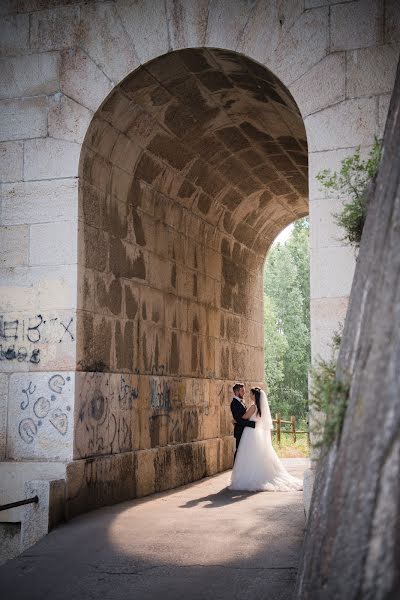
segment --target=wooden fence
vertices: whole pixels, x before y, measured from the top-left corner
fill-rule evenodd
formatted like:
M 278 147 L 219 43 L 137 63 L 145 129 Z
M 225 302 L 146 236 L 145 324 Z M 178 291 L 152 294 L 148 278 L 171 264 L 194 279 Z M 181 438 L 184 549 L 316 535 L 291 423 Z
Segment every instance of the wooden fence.
M 281 419 L 281 416 L 278 412 L 275 419 L 272 420 L 275 425 L 275 429 L 273 431 L 276 435 L 276 440 L 278 445 L 281 446 L 281 434 L 288 434 L 293 436 L 293 442 L 296 443 L 296 435 L 305 433 L 307 434 L 308 444 L 309 442 L 309 430 L 296 430 L 296 420 L 295 416 L 291 416 L 289 421 Z M 282 429 L 282 425 L 290 425 L 290 430 Z

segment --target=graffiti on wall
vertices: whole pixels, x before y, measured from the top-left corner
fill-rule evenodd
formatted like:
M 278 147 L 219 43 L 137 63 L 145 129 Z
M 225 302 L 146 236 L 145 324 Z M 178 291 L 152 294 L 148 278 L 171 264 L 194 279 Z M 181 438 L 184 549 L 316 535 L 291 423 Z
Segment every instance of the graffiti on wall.
M 133 384 L 130 377 L 126 375 L 95 373 L 86 373 L 83 381 L 79 401 L 80 407 L 77 419 L 75 439 L 79 456 L 84 457 L 102 454 L 125 452 L 132 449 L 132 433 L 135 404 L 139 394 L 137 386 Z
M 59 373 L 49 376 L 46 380 L 44 388 L 42 382 L 36 382 L 32 379 L 24 386 L 19 389 L 20 396 L 19 405 L 17 409 L 19 413 L 17 428 L 20 439 L 26 444 L 33 444 L 38 435 L 46 435 L 45 430 L 53 430 L 57 435 L 66 436 L 69 425 L 69 414 L 71 407 L 67 399 L 63 393 L 65 388 L 71 380 L 71 376 Z
M 40 314 L 34 316 L 20 319 L 7 320 L 4 315 L 0 315 L 0 361 L 16 361 L 21 363 L 26 362 L 33 364 L 39 364 L 41 359 L 40 354 L 40 350 L 37 346 L 42 344 L 71 342 L 75 340 L 74 323 L 74 317 L 62 318 L 58 317 L 46 318 Z
M 150 378 L 150 404 L 153 411 L 162 412 L 168 413 L 171 408 L 171 390 L 170 383 L 164 379 L 154 378 Z
M 195 379 L 183 383 L 180 379 L 155 377 L 150 379 L 150 398 L 151 414 L 149 418 L 149 424 L 150 438 L 152 446 L 163 445 L 167 443 L 185 443 L 199 439 L 202 433 L 202 420 L 209 415 L 210 408 L 208 386 L 204 385 L 204 381 Z
M 131 409 L 133 406 L 133 402 L 137 399 L 139 394 L 137 386 L 136 387 L 130 384 L 127 380 L 126 376 L 120 374 L 118 382 L 118 401 L 120 406 L 124 409 Z

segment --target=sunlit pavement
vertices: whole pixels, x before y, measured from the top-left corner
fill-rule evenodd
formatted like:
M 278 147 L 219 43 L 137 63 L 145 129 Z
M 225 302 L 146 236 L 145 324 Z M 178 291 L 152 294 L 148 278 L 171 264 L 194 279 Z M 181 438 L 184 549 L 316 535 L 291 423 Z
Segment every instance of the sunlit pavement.
M 246 599 L 289 600 L 293 592 L 305 523 L 301 492 L 275 493 L 271 492 L 255 493 L 230 492 L 227 488 L 230 476 L 228 472 L 168 492 L 98 510 L 81 516 L 58 528 L 18 558 L 0 567 L 0 587 L 2 600 L 38 600 L 135 599 L 139 600 L 170 599 Z M 287 458 L 284 463 L 291 473 L 300 477 L 308 465 L 308 460 Z

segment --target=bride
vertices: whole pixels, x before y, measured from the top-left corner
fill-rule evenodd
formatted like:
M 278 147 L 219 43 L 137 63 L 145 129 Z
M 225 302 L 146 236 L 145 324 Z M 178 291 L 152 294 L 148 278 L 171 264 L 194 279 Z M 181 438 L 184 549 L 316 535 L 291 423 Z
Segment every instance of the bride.
M 262 491 L 283 491 L 302 490 L 303 485 L 301 480 L 290 475 L 286 470 L 279 459 L 272 445 L 271 432 L 273 425 L 267 397 L 264 391 L 255 386 L 251 391 L 252 403 L 242 418 L 254 420 L 256 424 L 255 428 L 246 427 L 241 438 L 232 472 L 230 490 Z

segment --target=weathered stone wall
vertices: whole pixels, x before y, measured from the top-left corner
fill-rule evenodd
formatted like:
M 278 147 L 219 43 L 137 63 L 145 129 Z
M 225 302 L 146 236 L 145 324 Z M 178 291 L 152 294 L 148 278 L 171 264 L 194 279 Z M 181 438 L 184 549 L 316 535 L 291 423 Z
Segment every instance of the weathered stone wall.
M 79 256 L 82 261 L 79 284 L 85 291 L 78 315 L 77 358 L 80 370 L 135 374 L 135 384 L 130 384 L 128 414 L 136 420 L 131 408 L 139 404 L 140 426 L 132 436 L 130 424 L 123 420 L 125 442 L 117 446 L 120 451 L 207 439 L 230 433 L 229 394 L 223 384 L 227 380 L 263 381 L 263 358 L 262 266 L 267 248 L 281 227 L 307 212 L 307 159 L 305 133 L 300 114 L 284 87 L 267 70 L 231 52 L 190 50 L 168 55 L 136 71 L 115 90 L 93 118 L 84 142 L 81 161 L 80 196 L 82 219 L 79 240 Z M 107 396 L 121 397 L 120 388 L 127 385 L 128 378 L 120 376 L 118 382 L 108 375 L 82 379 L 77 375 L 86 405 L 95 393 L 102 399 Z M 85 426 L 77 429 L 77 458 L 97 453 L 78 437 L 87 437 Z M 106 443 L 100 453 L 113 451 Z M 96 418 L 109 422 L 103 413 Z M 117 415 L 117 404 L 110 411 Z
M 382 162 L 374 189 L 370 192 L 368 214 L 363 234 L 338 361 L 339 377 L 350 382 L 350 397 L 341 437 L 321 460 L 318 466 L 298 583 L 297 597 L 307 599 L 359 598 L 375 600 L 398 597 L 400 588 L 399 539 L 400 392 L 399 314 L 400 310 L 400 232 L 399 228 L 400 210 L 400 71 L 399 67 L 384 139 Z
M 83 459 L 185 443 L 186 471 L 205 472 L 207 448 L 218 449 L 215 459 L 220 466 L 229 466 L 230 435 L 232 427 L 228 400 L 232 392 L 225 382 L 240 379 L 257 383 L 263 380 L 263 336 L 262 269 L 266 250 L 281 228 L 307 212 L 307 157 L 304 124 L 290 94 L 268 70 L 234 53 L 225 51 L 187 50 L 164 56 L 135 71 L 116 88 L 94 116 L 84 141 L 80 165 L 79 287 L 85 290 L 78 305 L 77 356 L 77 383 L 74 459 Z M 171 475 L 152 473 L 157 487 L 178 476 L 175 465 Z M 194 456 L 188 444 L 209 440 Z M 189 469 L 190 459 L 200 461 Z
M 294 109 L 291 121 L 283 100 L 285 85 L 293 95 L 304 120 L 308 141 L 313 353 L 324 352 L 332 330 L 345 313 L 354 265 L 352 253 L 341 246 L 331 220 L 332 201 L 322 196 L 313 178 L 320 168 L 334 165 L 358 144 L 367 147 L 383 127 L 398 54 L 398 3 L 388 0 L 261 2 L 135 2 L 128 0 L 83 3 L 48 0 L 10 0 L 2 4 L 0 47 L 1 252 L 1 376 L 0 447 L 3 458 L 20 459 L 35 454 L 36 445 L 48 444 L 48 457 L 59 456 L 58 441 L 50 435 L 53 404 L 40 426 L 33 409 L 40 395 L 16 418 L 26 390 L 36 388 L 51 402 L 50 377 L 76 372 L 73 395 L 61 407 L 72 436 L 71 411 L 75 414 L 74 432 L 62 459 L 84 456 L 83 481 L 109 481 L 109 489 L 118 488 L 117 468 L 108 457 L 115 452 L 132 462 L 132 450 L 176 440 L 171 421 L 151 407 L 152 389 L 170 390 L 170 397 L 191 401 L 188 412 L 209 393 L 209 414 L 221 414 L 220 436 L 224 436 L 226 424 L 227 378 L 262 379 L 260 262 L 246 239 L 238 239 L 236 234 L 258 231 L 257 246 L 266 250 L 271 239 L 286 223 L 307 211 L 303 193 L 292 187 L 288 173 L 305 171 L 282 137 L 301 139 L 299 115 Z M 134 88 L 123 93 L 123 80 L 153 59 L 183 48 L 220 48 L 230 52 L 206 55 L 214 64 L 202 72 L 186 65 L 185 80 L 197 86 L 178 85 L 179 72 L 152 73 L 159 85 L 151 86 L 129 79 Z M 194 149 L 195 129 L 193 122 L 191 142 L 183 151 L 179 131 L 165 127 L 166 108 L 174 107 L 169 113 L 171 128 L 185 127 L 205 111 L 208 119 L 219 106 L 216 130 L 239 129 L 242 139 L 215 136 L 220 148 L 213 156 L 211 145 Z M 116 101 L 121 95 L 145 110 L 129 138 L 123 130 L 124 106 Z M 215 186 L 222 174 L 238 191 L 236 210 L 223 203 Z M 208 451 L 214 453 L 214 423 L 204 409 L 194 440 L 209 436 Z M 225 175 L 211 169 L 205 178 L 202 163 L 185 162 L 188 152 L 224 163 Z M 273 75 L 243 74 L 245 58 L 227 65 L 235 52 L 265 66 Z M 268 166 L 289 189 L 274 190 L 274 181 L 261 181 L 255 170 Z M 269 136 L 264 147 L 241 126 L 246 121 Z M 139 148 L 161 171 L 149 179 L 149 166 L 139 169 Z M 17 440 L 22 419 L 33 419 L 35 426 L 24 426 L 30 441 Z M 261 188 L 274 196 L 269 211 L 260 207 Z M 268 90 L 270 113 L 260 111 L 260 95 Z M 232 288 L 230 304 L 221 305 L 227 280 Z M 96 160 L 88 167 L 90 152 L 103 155 L 105 169 Z M 236 290 L 230 279 L 232 272 L 244 274 Z M 181 409 L 180 424 L 184 437 L 190 428 Z M 238 154 L 243 171 L 223 153 Z M 296 193 L 297 210 L 288 211 L 291 193 Z M 178 142 L 173 157 L 168 153 L 171 137 Z M 95 390 L 93 406 L 87 406 L 87 391 Z M 94 126 L 107 121 L 111 136 Z M 215 467 L 227 466 L 222 449 Z M 171 344 L 175 334 L 180 368 Z M 174 297 L 180 298 L 174 327 Z M 127 390 L 133 409 L 125 409 Z M 128 198 L 133 178 L 136 182 L 135 192 Z M 255 286 L 254 293 L 245 292 L 245 284 Z M 274 160 L 271 143 L 279 144 Z M 105 375 L 86 373 L 105 368 Z M 229 231 L 228 213 L 235 212 Z M 254 178 L 262 186 L 252 191 Z M 199 397 L 190 396 L 198 384 Z M 280 133 L 285 122 L 290 134 Z M 102 391 L 108 380 L 111 392 Z M 105 417 L 110 428 L 103 432 Z

